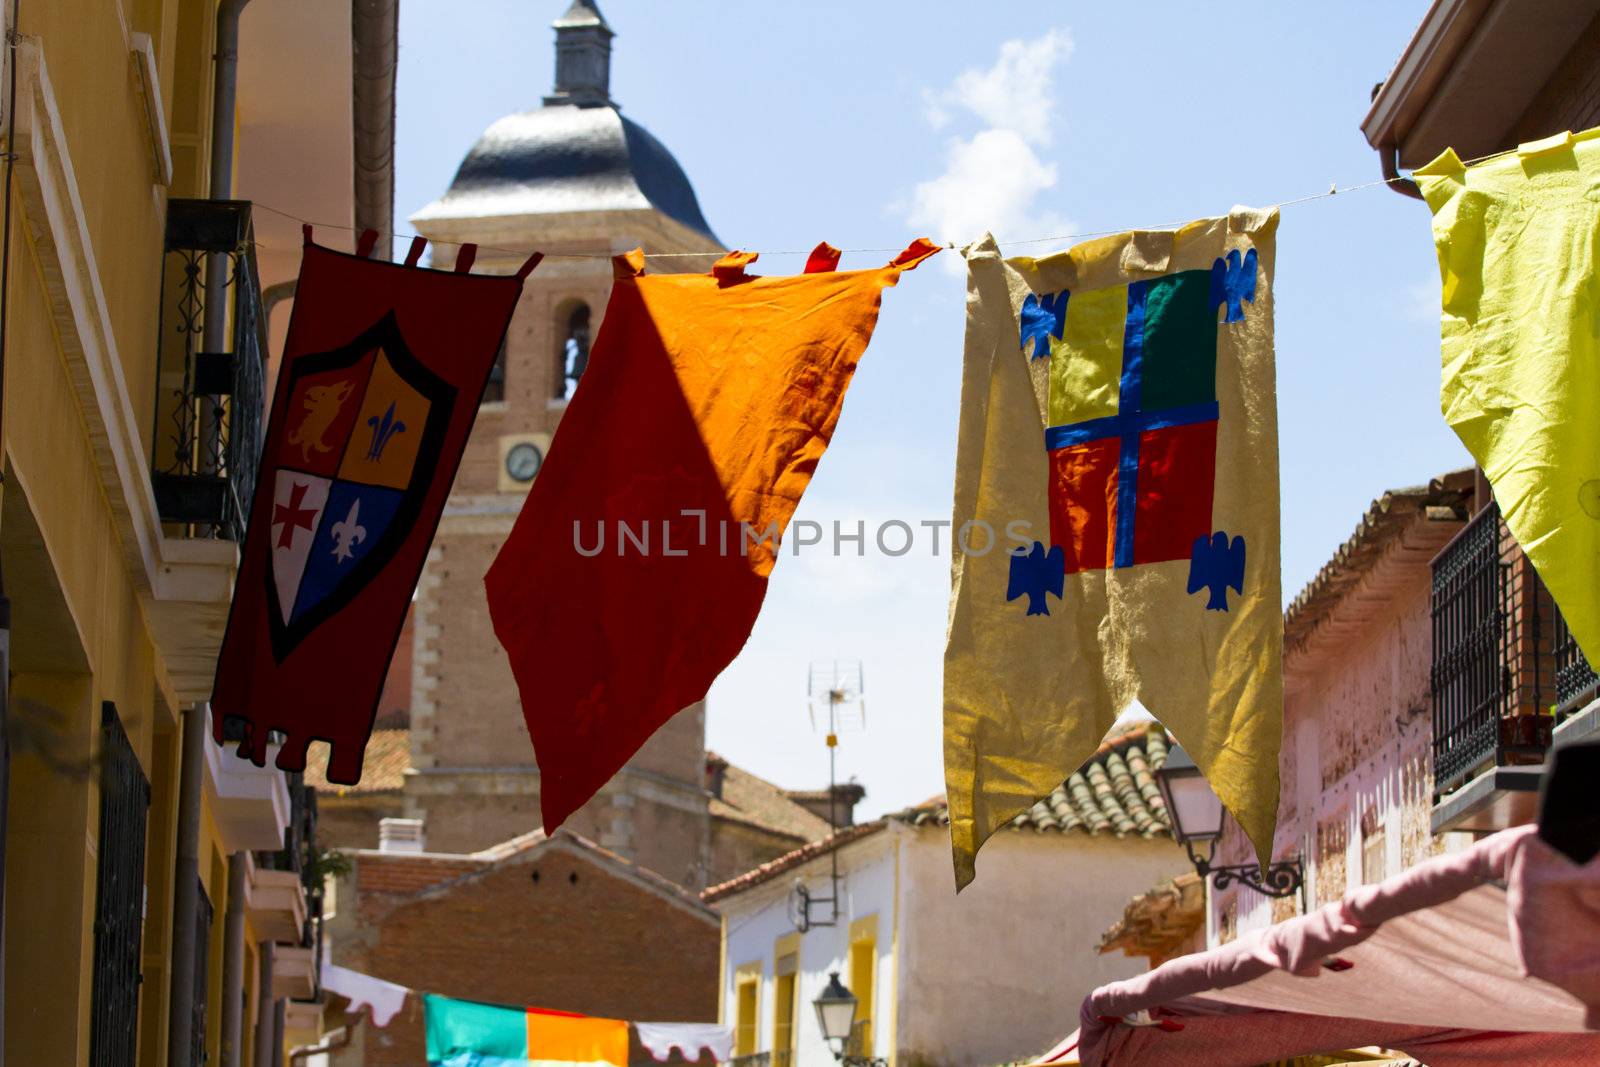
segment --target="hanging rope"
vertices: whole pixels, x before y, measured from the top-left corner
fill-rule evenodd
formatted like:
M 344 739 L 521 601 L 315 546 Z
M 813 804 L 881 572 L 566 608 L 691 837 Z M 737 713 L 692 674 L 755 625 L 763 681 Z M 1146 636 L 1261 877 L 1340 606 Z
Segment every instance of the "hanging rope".
M 1179 229 L 1186 221 L 1134 228 L 1125 228 L 1016 239 L 997 239 L 998 244 L 1012 246 L 1070 242 L 1140 230 L 1154 231 Z M 1279 202 L 1276 206 L 1280 209 L 1409 180 L 1404 175 L 1342 187 L 1332 182 L 1326 191 Z M 256 200 L 254 207 L 305 225 L 354 233 L 356 227 L 310 220 Z M 647 254 L 646 259 L 720 258 L 727 253 L 720 251 L 670 251 Z M 611 260 L 612 255 L 593 253 L 550 253 L 545 258 L 559 260 Z M 893 254 L 902 251 L 903 244 L 890 247 L 845 248 L 842 253 L 871 254 Z M 787 256 L 809 256 L 814 249 L 797 250 L 764 250 L 754 254 L 770 257 Z M 519 257 L 527 254 L 527 249 L 515 249 L 479 244 L 478 250 L 498 252 Z M 1463 165 L 1470 166 L 1516 152 L 1512 149 L 1465 160 Z M 418 234 L 396 231 L 389 233 L 379 233 L 380 237 L 418 239 Z M 953 249 L 960 246 L 957 242 L 948 242 L 944 247 Z

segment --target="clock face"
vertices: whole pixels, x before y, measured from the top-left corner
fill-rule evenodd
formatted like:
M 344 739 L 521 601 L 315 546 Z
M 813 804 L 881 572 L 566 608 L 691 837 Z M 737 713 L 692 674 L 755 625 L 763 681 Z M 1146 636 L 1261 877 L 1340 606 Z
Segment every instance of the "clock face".
M 539 448 L 531 442 L 520 442 L 509 449 L 506 455 L 505 462 L 506 471 L 511 478 L 519 482 L 531 482 L 542 466 L 543 456 Z

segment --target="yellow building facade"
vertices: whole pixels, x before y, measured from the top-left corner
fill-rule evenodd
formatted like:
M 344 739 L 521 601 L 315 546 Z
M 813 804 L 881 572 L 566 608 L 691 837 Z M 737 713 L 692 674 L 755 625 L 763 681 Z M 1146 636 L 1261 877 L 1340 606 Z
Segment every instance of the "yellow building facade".
M 251 226 L 250 204 L 216 202 L 256 194 L 320 220 L 360 215 L 352 155 L 353 33 L 352 6 L 304 0 L 75 0 L 20 0 L 0 79 L 10 162 L 5 274 L 0 568 L 11 609 L 4 843 L 4 1064 L 256 1064 L 280 1045 L 314 1042 L 318 1034 L 315 860 L 308 792 L 269 765 L 258 770 L 210 741 L 207 702 L 231 593 L 270 364 L 269 329 L 283 330 L 260 294 L 292 278 L 298 259 L 292 219 Z M 282 141 L 338 147 L 283 169 Z M 392 41 L 394 5 L 357 0 L 356 6 L 387 11 Z

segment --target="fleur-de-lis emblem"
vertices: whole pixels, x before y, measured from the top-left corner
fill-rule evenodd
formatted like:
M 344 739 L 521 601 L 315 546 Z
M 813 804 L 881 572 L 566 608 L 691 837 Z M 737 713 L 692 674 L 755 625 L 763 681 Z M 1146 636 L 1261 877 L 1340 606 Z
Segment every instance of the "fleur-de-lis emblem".
M 381 418 L 377 416 L 368 417 L 367 423 L 373 432 L 366 459 L 371 462 L 378 462 L 389 441 L 397 434 L 405 432 L 407 428 L 405 423 L 395 418 L 395 402 L 391 403 Z
M 332 553 L 340 563 L 348 561 L 353 556 L 353 547 L 366 539 L 366 527 L 359 525 L 358 518 L 360 499 L 353 500 L 350 510 L 345 519 L 334 524 L 330 529 L 334 544 Z

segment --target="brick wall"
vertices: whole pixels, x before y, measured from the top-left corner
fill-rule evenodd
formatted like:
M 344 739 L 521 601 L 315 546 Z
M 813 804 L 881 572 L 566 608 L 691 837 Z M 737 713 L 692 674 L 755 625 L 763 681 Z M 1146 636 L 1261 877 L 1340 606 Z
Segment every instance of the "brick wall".
M 1596 17 L 1580 35 L 1557 70 L 1504 140 L 1506 148 L 1567 130 L 1578 132 L 1600 125 L 1600 62 L 1595 61 L 1600 52 L 1600 17 Z
M 551 845 L 488 867 L 480 861 L 363 855 L 353 876 L 339 886 L 340 910 L 353 909 L 360 939 L 335 944 L 339 963 L 418 989 L 492 1003 L 538 1006 L 637 1021 L 710 1021 L 716 1019 L 720 934 L 716 919 L 577 851 L 581 846 Z M 334 1060 L 336 1067 L 416 1067 L 425 1062 L 421 1002 L 411 997 L 405 1009 L 384 1031 L 365 1026 L 361 1046 Z M 635 1048 L 634 1063 L 652 1062 Z M 429 885 L 439 886 L 432 893 L 415 895 Z

